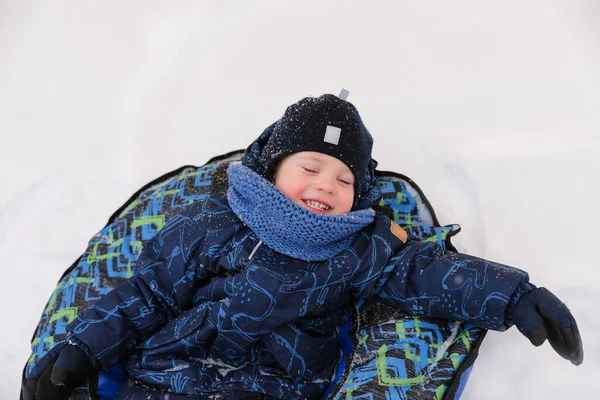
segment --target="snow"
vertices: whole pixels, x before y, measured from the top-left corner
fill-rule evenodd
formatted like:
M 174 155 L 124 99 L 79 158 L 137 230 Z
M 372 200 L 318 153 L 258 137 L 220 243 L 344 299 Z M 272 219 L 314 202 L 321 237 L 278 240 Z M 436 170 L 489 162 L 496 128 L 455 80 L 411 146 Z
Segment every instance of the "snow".
M 596 22 L 600 8 L 589 0 L 558 1 L 454 2 L 340 1 L 168 2 L 149 1 L 77 3 L 60 0 L 52 2 L 4 2 L 0 4 L 0 120 L 0 257 L 4 278 L 0 283 L 5 320 L 0 351 L 0 399 L 17 399 L 22 369 L 29 355 L 29 342 L 40 315 L 60 276 L 86 247 L 88 239 L 103 227 L 108 217 L 143 184 L 184 164 L 202 164 L 213 156 L 244 147 L 300 97 L 347 89 L 375 140 L 374 153 L 381 170 L 395 170 L 412 178 L 424 190 L 442 224 L 459 223 L 463 229 L 453 241 L 459 250 L 528 270 L 534 284 L 547 287 L 567 303 L 580 324 L 586 359 L 579 368 L 558 357 L 547 344 L 535 349 L 516 329 L 487 335 L 463 399 L 593 398 L 600 365 L 600 299 L 598 259 L 600 144 L 600 30 Z

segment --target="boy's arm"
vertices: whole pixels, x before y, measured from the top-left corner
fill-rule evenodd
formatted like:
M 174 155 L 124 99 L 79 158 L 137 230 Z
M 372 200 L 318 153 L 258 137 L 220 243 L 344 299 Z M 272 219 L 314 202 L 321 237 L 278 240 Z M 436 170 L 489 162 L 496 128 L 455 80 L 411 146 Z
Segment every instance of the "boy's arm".
M 508 308 L 518 299 L 519 295 L 535 288 L 528 281 L 527 273 L 518 269 L 464 254 L 443 251 L 441 247 L 434 243 L 425 243 L 417 241 L 409 241 L 403 248 L 391 256 L 387 264 L 377 272 L 373 271 L 379 278 L 367 275 L 362 278 L 363 282 L 373 279 L 372 284 L 362 286 L 360 293 L 366 297 L 388 305 L 401 308 L 412 314 L 468 322 L 487 329 L 503 330 L 512 324 L 506 319 Z
M 400 232 L 401 228 L 387 219 L 378 218 L 372 234 L 364 236 L 369 240 L 363 244 L 367 251 L 362 251 L 362 265 L 353 282 L 355 297 L 368 299 L 402 309 L 412 314 L 468 322 L 488 329 L 505 330 L 511 324 L 506 319 L 507 309 L 521 293 L 531 290 L 526 272 L 500 264 L 464 254 L 444 251 L 438 244 L 418 241 Z
M 528 275 L 525 271 L 465 254 L 445 251 L 435 243 L 420 242 L 409 237 L 386 217 L 378 215 L 371 232 L 367 232 L 355 244 L 361 251 L 361 266 L 353 278 L 353 289 L 355 297 L 377 302 L 405 310 L 411 314 L 467 322 L 488 329 L 502 331 L 515 324 L 522 333 L 536 345 L 541 345 L 547 337 L 557 352 L 575 364 L 581 363 L 582 357 L 581 342 L 575 321 L 566 306 L 547 290 L 530 284 Z
M 113 365 L 119 358 L 136 344 L 148 337 L 188 307 L 194 292 L 203 280 L 207 279 L 215 267 L 225 238 L 229 237 L 239 226 L 232 220 L 226 204 L 207 197 L 192 206 L 183 213 L 174 217 L 161 231 L 144 246 L 136 267 L 136 275 L 110 292 L 78 316 L 67 328 L 71 334 L 69 340 L 80 346 L 96 362 L 107 368 Z

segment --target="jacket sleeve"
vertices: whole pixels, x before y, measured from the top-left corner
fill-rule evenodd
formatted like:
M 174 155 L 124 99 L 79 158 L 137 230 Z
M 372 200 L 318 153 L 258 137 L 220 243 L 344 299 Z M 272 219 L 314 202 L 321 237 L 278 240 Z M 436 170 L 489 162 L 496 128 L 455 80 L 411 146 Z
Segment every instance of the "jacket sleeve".
M 144 247 L 138 259 L 134 276 L 111 291 L 79 315 L 67 328 L 70 333 L 69 340 L 82 347 L 95 362 L 108 369 L 138 343 L 147 338 L 172 319 L 188 308 L 193 299 L 195 289 L 210 277 L 219 267 L 218 262 L 225 239 L 230 237 L 239 227 L 239 220 L 233 219 L 227 203 L 208 197 L 189 207 L 182 213 L 172 218 Z
M 534 287 L 528 281 L 528 274 L 522 270 L 465 254 L 445 251 L 437 243 L 421 242 L 410 236 L 405 238 L 405 242 L 391 232 L 392 222 L 386 217 L 379 214 L 370 232 L 364 232 L 361 238 L 354 243 L 359 253 L 361 265 L 353 278 L 353 293 L 356 298 L 380 303 L 403 310 L 410 314 L 434 318 L 440 318 L 471 323 L 482 328 L 494 330 L 503 330 L 512 325 L 511 316 L 512 307 L 519 297 Z

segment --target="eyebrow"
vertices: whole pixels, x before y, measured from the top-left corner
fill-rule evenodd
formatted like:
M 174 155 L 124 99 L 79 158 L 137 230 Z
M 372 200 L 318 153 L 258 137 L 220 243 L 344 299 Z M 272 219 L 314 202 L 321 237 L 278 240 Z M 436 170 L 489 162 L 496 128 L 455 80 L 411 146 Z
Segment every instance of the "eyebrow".
M 317 156 L 311 155 L 302 155 L 301 154 L 300 159 L 305 160 L 310 160 L 320 162 L 322 162 L 322 159 Z

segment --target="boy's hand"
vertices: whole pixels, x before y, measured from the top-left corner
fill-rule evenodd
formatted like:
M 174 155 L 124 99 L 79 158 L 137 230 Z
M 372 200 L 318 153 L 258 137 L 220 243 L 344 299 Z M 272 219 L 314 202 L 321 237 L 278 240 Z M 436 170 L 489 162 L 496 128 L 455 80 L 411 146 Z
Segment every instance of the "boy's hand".
M 59 351 L 55 357 L 45 368 L 37 378 L 26 379 L 23 384 L 22 390 L 23 400 L 60 399 L 67 399 L 75 387 L 85 382 L 94 370 L 92 362 L 86 354 L 79 348 L 73 345 L 67 345 Z
M 558 298 L 545 288 L 537 288 L 523 295 L 514 306 L 512 318 L 517 328 L 536 346 L 540 346 L 547 339 L 558 354 L 577 366 L 583 362 L 583 354 L 582 343 L 575 319 L 567 307 Z

